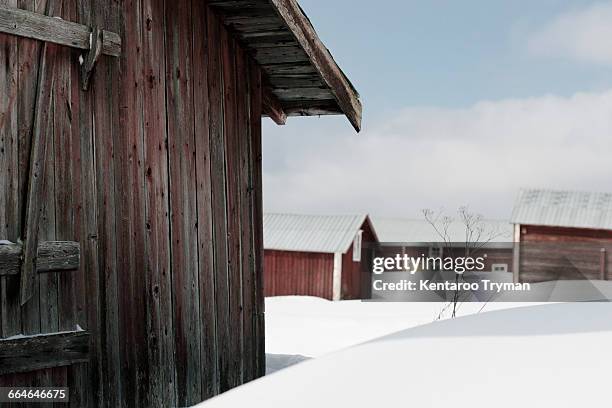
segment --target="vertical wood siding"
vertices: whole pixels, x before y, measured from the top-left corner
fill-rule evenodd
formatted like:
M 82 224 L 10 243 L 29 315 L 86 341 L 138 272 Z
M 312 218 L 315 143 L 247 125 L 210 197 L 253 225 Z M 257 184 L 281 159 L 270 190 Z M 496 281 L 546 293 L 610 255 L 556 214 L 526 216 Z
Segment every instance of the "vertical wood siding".
M 0 337 L 75 329 L 77 325 L 91 332 L 91 359 L 89 363 L 0 377 L 0 385 L 70 385 L 72 407 L 189 406 L 265 373 L 262 270 L 261 70 L 202 0 L 130 0 L 59 0 L 62 18 L 120 33 L 124 43 L 121 58 L 100 58 L 88 92 L 81 92 L 78 71 L 79 51 L 51 45 L 56 65 L 48 125 L 45 206 L 39 237 L 44 240 L 76 240 L 81 244 L 81 265 L 77 272 L 37 276 L 36 295 L 23 307 L 19 306 L 19 276 L 0 278 Z M 0 34 L 0 238 L 15 241 L 21 237 L 41 43 Z M 45 12 L 46 1 L 0 0 L 0 4 Z
M 277 296 L 298 295 L 315 296 L 333 300 L 333 282 L 334 254 L 293 251 L 265 250 L 265 259 L 264 278 L 265 296 Z M 368 295 L 369 275 L 362 274 L 362 262 L 368 262 L 364 259 L 360 262 L 353 262 L 353 244 L 342 256 L 341 291 L 341 299 L 362 299 Z M 377 239 L 367 222 L 363 226 L 362 245 L 366 246 Z
M 347 252 L 342 255 L 341 299 L 360 299 L 367 298 L 370 291 L 369 287 L 371 279 L 369 273 L 363 273 L 369 270 L 367 259 L 365 259 L 363 251 L 361 261 L 357 262 L 353 261 L 353 245 L 351 245 Z M 376 236 L 367 222 L 362 225 L 362 248 L 366 247 L 371 243 L 376 242 Z M 364 269 L 364 264 L 366 264 Z
M 283 296 L 294 295 L 315 296 L 331 300 L 333 293 L 333 276 L 334 254 L 285 251 L 265 250 L 264 289 L 265 296 Z

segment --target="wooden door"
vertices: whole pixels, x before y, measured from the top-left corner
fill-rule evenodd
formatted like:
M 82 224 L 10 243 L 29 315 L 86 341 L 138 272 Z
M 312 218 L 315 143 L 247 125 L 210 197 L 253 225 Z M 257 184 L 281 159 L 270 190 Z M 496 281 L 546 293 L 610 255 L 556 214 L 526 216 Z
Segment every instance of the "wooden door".
M 76 384 L 86 379 L 90 340 L 83 309 L 85 290 L 75 290 L 84 286 L 79 243 L 87 240 L 88 226 L 80 211 L 85 202 L 87 187 L 82 185 L 80 175 L 91 161 L 80 152 L 87 151 L 79 134 L 80 75 L 79 62 L 86 43 L 65 37 L 67 21 L 77 21 L 77 2 L 66 1 L 0 0 L 0 153 L 0 386 L 71 387 L 71 402 L 73 406 L 84 406 L 84 388 Z M 70 35 L 89 36 L 87 27 L 74 26 Z M 45 19 L 45 15 L 62 18 Z

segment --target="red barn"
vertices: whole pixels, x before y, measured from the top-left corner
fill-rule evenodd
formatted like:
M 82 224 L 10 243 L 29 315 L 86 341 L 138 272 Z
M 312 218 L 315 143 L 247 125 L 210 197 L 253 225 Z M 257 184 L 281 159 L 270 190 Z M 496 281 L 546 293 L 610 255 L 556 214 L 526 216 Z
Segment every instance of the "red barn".
M 322 215 L 264 214 L 264 296 L 304 295 L 316 296 L 332 300 L 349 299 L 359 299 L 367 296 L 369 288 L 368 275 L 362 274 L 362 245 L 379 241 L 368 215 L 327 216 Z
M 533 282 L 572 279 L 608 280 L 610 278 L 609 267 L 612 257 L 612 193 L 602 193 L 527 189 L 520 192 L 514 207 L 511 221 L 514 225 L 514 238 L 515 242 L 514 255 L 514 280 L 522 282 Z

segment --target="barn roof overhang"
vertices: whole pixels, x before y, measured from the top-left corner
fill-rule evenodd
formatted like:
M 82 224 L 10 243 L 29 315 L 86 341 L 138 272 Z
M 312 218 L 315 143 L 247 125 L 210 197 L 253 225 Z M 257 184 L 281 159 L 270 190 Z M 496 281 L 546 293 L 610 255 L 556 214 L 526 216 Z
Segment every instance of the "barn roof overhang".
M 358 93 L 339 67 L 328 50 L 321 41 L 308 18 L 295 0 L 209 0 L 209 4 L 220 16 L 224 23 L 238 38 L 262 68 L 267 84 L 264 90 L 264 102 L 267 98 L 269 111 L 265 112 L 281 125 L 287 116 L 307 116 L 344 114 L 358 132 L 361 128 L 362 107 Z

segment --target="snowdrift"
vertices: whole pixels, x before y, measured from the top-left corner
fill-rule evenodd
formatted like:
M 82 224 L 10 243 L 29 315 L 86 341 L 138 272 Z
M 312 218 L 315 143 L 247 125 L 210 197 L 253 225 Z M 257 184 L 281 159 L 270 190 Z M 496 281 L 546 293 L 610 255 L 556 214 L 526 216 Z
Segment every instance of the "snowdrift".
M 612 304 L 601 302 L 533 306 L 490 312 L 437 322 L 406 330 L 318 358 L 306 361 L 233 390 L 200 405 L 207 408 L 247 406 L 284 407 L 346 406 L 355 407 L 390 407 L 394 406 L 433 407 L 449 406 L 458 407 L 566 407 L 606 405 L 610 398 L 608 369 L 612 366 Z

